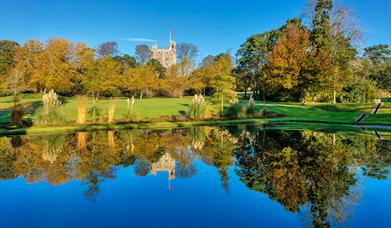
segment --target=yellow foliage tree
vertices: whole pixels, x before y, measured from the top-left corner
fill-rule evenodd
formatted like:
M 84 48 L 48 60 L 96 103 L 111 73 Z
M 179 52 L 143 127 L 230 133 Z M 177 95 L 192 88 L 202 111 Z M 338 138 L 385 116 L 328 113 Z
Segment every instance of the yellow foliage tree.
M 143 94 L 144 94 L 149 90 L 151 91 L 156 89 L 159 86 L 160 82 L 159 78 L 155 71 L 153 67 L 149 65 L 141 65 L 134 68 L 130 68 L 126 70 L 123 76 L 122 83 L 122 87 L 126 89 L 135 93 L 139 94 L 141 100 L 143 98 Z
M 71 78 L 75 76 L 75 72 L 70 63 L 71 46 L 71 42 L 63 39 L 53 38 L 47 42 L 44 50 L 38 54 L 36 66 L 35 71 L 32 77 L 32 84 L 36 85 L 39 89 L 52 89 L 58 92 L 62 93 L 66 93 L 71 91 L 74 85 Z

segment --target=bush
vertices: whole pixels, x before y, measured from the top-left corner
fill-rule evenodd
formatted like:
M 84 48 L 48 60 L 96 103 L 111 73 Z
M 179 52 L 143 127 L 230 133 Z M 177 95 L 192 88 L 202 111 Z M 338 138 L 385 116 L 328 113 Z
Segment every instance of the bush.
M 48 93 L 44 92 L 42 97 L 43 107 L 38 110 L 37 112 L 37 116 L 35 122 L 36 125 L 41 126 L 55 126 L 62 125 L 65 121 L 65 117 L 63 113 L 60 108 L 62 104 L 61 103 L 57 95 L 54 91 L 55 90 L 50 90 Z
M 16 105 L 12 110 L 11 117 L 11 121 L 13 125 L 17 125 L 19 127 L 24 127 L 24 123 L 23 118 L 25 111 L 23 106 L 21 105 Z

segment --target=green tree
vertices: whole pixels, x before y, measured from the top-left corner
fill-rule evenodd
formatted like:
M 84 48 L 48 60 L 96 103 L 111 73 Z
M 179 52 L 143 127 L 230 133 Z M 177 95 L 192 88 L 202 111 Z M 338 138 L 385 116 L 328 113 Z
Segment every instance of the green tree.
M 254 92 L 255 98 L 260 98 L 262 93 L 263 100 L 265 100 L 267 86 L 266 83 L 266 69 L 268 65 L 268 55 L 273 49 L 278 38 L 280 32 L 277 30 L 272 30 L 272 31 L 254 35 L 250 37 L 242 44 L 236 54 L 237 58 L 237 65 L 235 71 L 237 76 L 241 75 L 240 79 L 246 89 L 251 88 Z
M 152 67 L 154 69 L 155 69 L 156 74 L 160 77 L 158 78 L 165 78 L 165 75 L 167 70 L 158 60 L 154 59 L 150 59 L 148 63 L 146 64 Z
M 124 73 L 127 69 L 136 67 L 137 63 L 136 58 L 127 54 L 126 54 L 122 56 L 114 56 L 113 59 L 114 60 L 119 63 L 120 63 L 121 67 L 121 73 Z
M 230 54 L 221 54 L 215 58 L 217 59 L 213 65 L 216 69 L 216 73 L 214 82 L 212 86 L 213 90 L 212 101 L 220 102 L 221 106 L 221 114 L 223 118 L 224 111 L 224 102 L 225 102 L 231 99 L 235 96 L 235 80 L 232 74 L 232 62 Z
M 373 63 L 377 65 L 381 63 L 384 63 L 389 57 L 391 53 L 391 50 L 389 49 L 389 45 L 385 44 L 378 44 L 380 45 L 369 46 L 371 47 L 364 48 L 364 57 L 366 57 L 370 59 Z
M 311 64 L 312 72 L 312 79 L 309 83 L 311 84 L 309 95 L 315 100 L 317 99 L 316 96 L 322 93 L 329 86 L 332 81 L 333 66 L 332 65 L 332 27 L 330 19 L 330 15 L 333 5 L 331 0 L 318 0 L 314 9 L 314 14 L 312 22 L 312 27 L 310 40 L 312 45 L 313 51 L 311 58 L 313 60 Z

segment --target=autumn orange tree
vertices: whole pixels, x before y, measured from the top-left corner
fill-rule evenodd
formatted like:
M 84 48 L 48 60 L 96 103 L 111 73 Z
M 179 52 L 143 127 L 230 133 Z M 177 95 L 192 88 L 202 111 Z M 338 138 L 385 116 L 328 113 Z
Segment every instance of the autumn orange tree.
M 282 88 L 289 91 L 300 90 L 300 96 L 303 101 L 305 92 L 309 85 L 306 81 L 307 71 L 307 63 L 309 55 L 308 51 L 309 47 L 309 37 L 310 35 L 307 29 L 297 24 L 293 24 L 289 22 L 286 27 L 283 35 L 278 40 L 275 47 L 269 56 L 269 68 L 270 72 L 267 76 L 267 81 L 276 89 Z

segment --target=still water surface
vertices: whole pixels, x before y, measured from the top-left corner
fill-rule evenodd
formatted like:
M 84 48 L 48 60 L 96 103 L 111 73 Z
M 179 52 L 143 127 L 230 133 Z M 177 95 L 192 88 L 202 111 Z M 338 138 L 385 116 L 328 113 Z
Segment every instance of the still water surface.
M 264 130 L 262 126 L 237 126 L 233 127 L 202 127 L 159 131 L 148 130 L 83 132 L 68 134 L 56 134 L 0 137 L 0 227 L 203 227 L 319 227 L 323 226 L 342 227 L 391 227 L 391 177 L 389 173 L 391 164 L 391 141 L 377 139 L 370 134 L 357 134 L 344 132 L 332 133 L 305 131 Z

